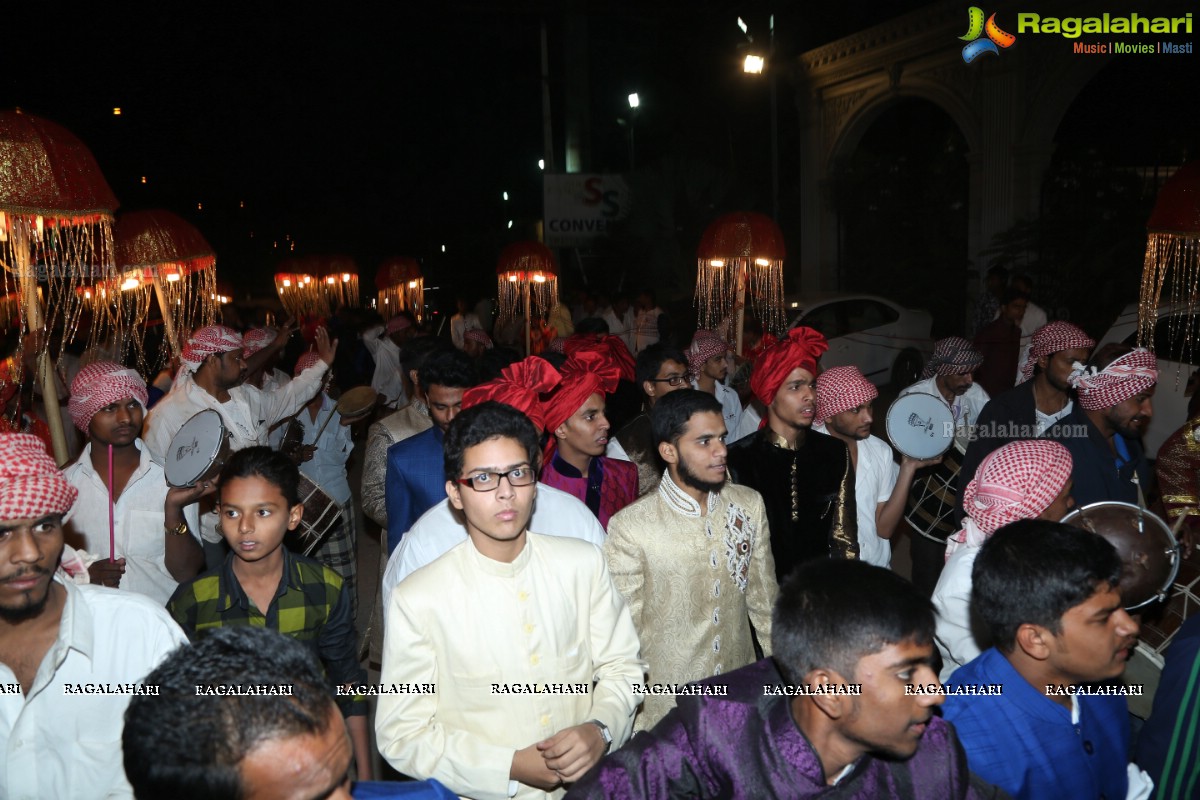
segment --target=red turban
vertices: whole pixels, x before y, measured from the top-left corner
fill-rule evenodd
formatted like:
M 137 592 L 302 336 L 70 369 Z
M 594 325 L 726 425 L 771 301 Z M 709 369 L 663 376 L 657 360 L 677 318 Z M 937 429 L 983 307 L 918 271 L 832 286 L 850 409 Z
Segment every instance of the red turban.
M 0 520 L 35 519 L 54 514 L 64 515 L 71 509 L 78 495 L 77 489 L 67 482 L 48 453 L 44 444 L 38 437 L 27 434 L 2 434 L 0 438 Z
M 593 393 L 609 394 L 616 390 L 621 376 L 621 368 L 605 348 L 576 350 L 561 367 L 562 381 L 558 388 L 544 399 L 546 430 L 553 432 L 582 407 Z
M 815 377 L 817 373 L 817 360 L 829 348 L 824 336 L 812 328 L 801 326 L 789 330 L 785 338 L 765 350 L 755 363 L 750 381 L 751 389 L 756 397 L 766 405 L 770 406 L 779 388 L 790 373 L 797 368 L 803 368 Z
M 75 425 L 80 431 L 88 432 L 92 417 L 102 408 L 127 398 L 135 398 L 145 411 L 148 400 L 147 384 L 138 373 L 119 364 L 105 361 L 96 361 L 81 369 L 71 385 L 71 395 L 68 406 L 70 415 Z
M 635 377 L 635 361 L 627 346 L 620 337 L 608 334 L 576 334 L 565 340 L 563 353 L 569 357 L 583 350 L 592 350 L 597 351 L 605 355 L 614 362 L 619 370 L 619 379 L 633 381 Z
M 510 405 L 527 416 L 540 432 L 546 429 L 545 411 L 538 394 L 549 391 L 559 384 L 562 378 L 558 371 L 545 360 L 537 356 L 531 356 L 502 369 L 502 377 L 468 389 L 463 393 L 462 406 L 464 410 L 487 401 L 492 400 Z

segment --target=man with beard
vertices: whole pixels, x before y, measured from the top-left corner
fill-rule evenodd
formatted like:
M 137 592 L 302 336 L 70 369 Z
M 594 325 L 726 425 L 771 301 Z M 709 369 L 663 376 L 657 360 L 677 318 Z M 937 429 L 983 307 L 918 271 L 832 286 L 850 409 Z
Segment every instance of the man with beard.
M 765 653 L 771 653 L 771 609 L 778 591 L 771 548 L 771 534 L 762 496 L 747 487 L 726 483 L 726 431 L 719 402 L 712 396 L 691 388 L 669 393 L 653 407 L 652 421 L 659 454 L 668 467 L 656 491 L 639 499 L 611 520 L 603 549 L 614 581 L 627 601 L 649 668 L 650 684 L 681 684 L 742 667 L 756 660 L 751 624 Z M 634 727 L 639 730 L 651 728 L 675 705 L 673 695 L 649 694 Z
M 216 491 L 211 481 L 189 488 L 169 488 L 161 466 L 155 464 L 140 437 L 148 391 L 139 373 L 112 362 L 98 361 L 85 366 L 72 382 L 69 409 L 74 425 L 86 434 L 89 441 L 78 460 L 64 470 L 64 477 L 80 494 L 65 522 L 75 545 L 100 558 L 89 566 L 90 582 L 145 594 L 164 605 L 181 582 L 193 579 L 204 565 L 204 554 L 199 542 L 199 523 L 195 501 Z M 110 503 L 113 523 L 112 542 L 116 552 L 110 550 Z
M 700 683 L 655 728 L 608 757 L 567 796 L 571 798 L 755 797 L 802 798 L 983 798 L 998 794 L 970 777 L 963 750 L 952 727 L 933 713 L 945 695 L 912 690 L 937 682 L 931 667 L 934 613 L 929 601 L 905 580 L 882 569 L 856 562 L 810 563 L 801 566 L 783 585 L 773 616 L 775 656 Z
M 955 423 L 956 436 L 968 436 L 976 424 L 981 412 L 990 399 L 985 390 L 974 382 L 974 373 L 983 362 L 983 356 L 971 343 L 962 337 L 952 336 L 935 342 L 933 353 L 922 374 L 922 379 L 901 391 L 900 396 L 916 393 L 930 394 L 943 400 L 951 409 Z
M 636 499 L 638 484 L 637 468 L 629 462 L 606 457 L 610 427 L 606 414 L 606 396 L 616 390 L 620 377 L 621 368 L 605 349 L 584 349 L 573 352 L 560 369 L 561 381 L 544 400 L 543 406 L 550 438 L 544 454 L 540 482 L 571 494 L 586 504 L 605 528 L 611 517 Z
M 816 381 L 816 420 L 812 429 L 847 443 L 855 477 L 855 498 L 857 510 L 857 534 L 861 560 L 886 569 L 890 567 L 891 551 L 890 541 L 902 515 L 907 496 L 917 469 L 938 463 L 940 459 L 916 460 L 904 455 L 899 466 L 895 465 L 891 445 L 871 434 L 873 403 L 879 392 L 854 366 L 833 367 L 822 373 Z
M 1127 705 L 1119 679 L 1135 644 L 1140 625 L 1124 610 L 1117 587 L 1123 567 L 1117 551 L 1102 535 L 1047 520 L 1024 519 L 1000 528 L 981 548 L 972 571 L 971 608 L 982 620 L 993 646 L 954 672 L 946 688 L 945 719 L 955 725 L 972 771 L 1018 800 L 1043 800 L 1047 798 L 1149 797 L 1148 778 L 1128 761 L 1130 735 Z M 1003 688 L 996 692 L 963 691 L 996 686 Z
M 857 532 L 854 473 L 847 445 L 829 436 L 810 430 L 815 418 L 817 360 L 828 347 L 825 338 L 812 328 L 798 327 L 760 356 L 751 375 L 751 389 L 767 409 L 767 424 L 756 433 L 731 445 L 728 454 L 731 481 L 753 488 L 766 502 L 776 577 L 781 580 L 798 564 L 810 559 L 859 558 Z
M 1153 473 L 1146 459 L 1141 438 L 1153 415 L 1152 401 L 1158 376 L 1157 363 L 1154 353 L 1112 342 L 1096 352 L 1085 366 L 1076 361 L 1069 380 L 1078 398 L 1077 406 L 1046 432 L 1046 438 L 1060 441 L 1071 453 L 1073 460 L 1073 495 L 1080 506 L 1111 499 L 1145 506 L 1144 497 L 1151 484 Z
M 18 798 L 132 797 L 119 758 L 124 709 L 141 680 L 186 638 L 160 605 L 137 593 L 74 583 L 56 570 L 64 548 L 62 522 L 78 493 L 63 477 L 38 438 L 25 434 L 0 435 L 0 688 L 0 797 Z
M 965 488 L 986 456 L 1009 442 L 1040 437 L 1059 420 L 1071 413 L 1073 405 L 1069 392 L 1069 378 L 1075 362 L 1086 362 L 1095 343 L 1083 330 L 1065 321 L 1057 321 L 1043 326 L 1033 333 L 1028 358 L 1022 368 L 1022 381 L 1016 386 L 992 398 L 980 412 L 974 434 L 967 448 L 957 480 L 958 487 Z M 957 495 L 956 518 L 961 524 L 964 514 L 961 491 Z
M 643 496 L 657 487 L 664 467 L 659 458 L 653 438 L 651 415 L 654 405 L 668 393 L 688 386 L 688 366 L 683 352 L 668 344 L 660 342 L 638 353 L 636 361 L 636 380 L 645 397 L 645 409 L 621 428 L 609 442 L 606 454 L 609 458 L 630 461 L 638 468 L 638 497 Z
M 276 392 L 266 392 L 242 383 L 247 370 L 242 334 L 222 325 L 211 325 L 197 330 L 188 340 L 182 351 L 180 375 L 169 394 L 160 401 L 146 418 L 143 439 L 155 463 L 164 464 L 171 441 L 183 424 L 198 412 L 207 409 L 215 410 L 220 416 L 233 451 L 256 445 L 267 446 L 270 427 L 298 412 L 319 390 L 336 354 L 337 340 L 331 342 L 325 327 L 317 328 L 315 335 L 316 352 L 321 359 Z M 209 568 L 219 565 L 224 559 L 224 548 L 210 500 L 201 503 L 200 533 L 204 543 Z

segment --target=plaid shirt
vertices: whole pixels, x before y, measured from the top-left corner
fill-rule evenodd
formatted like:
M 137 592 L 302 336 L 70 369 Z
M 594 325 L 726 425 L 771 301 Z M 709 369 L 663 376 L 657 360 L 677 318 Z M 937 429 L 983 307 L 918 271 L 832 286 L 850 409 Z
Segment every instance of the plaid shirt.
M 204 629 L 235 625 L 267 627 L 304 642 L 320 659 L 333 685 L 365 685 L 368 675 L 356 656 L 357 635 L 353 621 L 350 600 L 343 588 L 343 580 L 336 572 L 314 560 L 294 554 L 284 547 L 283 578 L 265 615 L 249 599 L 231 568 L 237 555 L 230 553 L 222 565 L 179 587 L 167 605 L 167 610 L 192 640 Z M 365 715 L 367 711 L 366 697 L 360 695 L 335 697 L 344 715 Z

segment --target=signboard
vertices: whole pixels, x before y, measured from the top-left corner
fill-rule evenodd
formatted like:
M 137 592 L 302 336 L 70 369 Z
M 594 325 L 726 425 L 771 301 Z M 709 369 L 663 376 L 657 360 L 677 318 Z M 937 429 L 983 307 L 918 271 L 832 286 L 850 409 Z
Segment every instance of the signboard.
M 611 226 L 628 214 L 630 203 L 629 189 L 624 176 L 592 174 L 546 174 L 544 178 L 544 229 L 545 243 L 551 247 L 583 247 L 595 244 L 609 235 Z

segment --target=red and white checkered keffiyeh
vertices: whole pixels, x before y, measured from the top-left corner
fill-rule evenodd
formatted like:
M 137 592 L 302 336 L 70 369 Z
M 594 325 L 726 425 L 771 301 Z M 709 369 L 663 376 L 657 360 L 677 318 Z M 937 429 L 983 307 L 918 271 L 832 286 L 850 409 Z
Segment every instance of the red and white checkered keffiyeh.
M 278 331 L 273 328 L 255 328 L 246 332 L 243 337 L 243 357 L 248 358 L 261 351 L 273 342 L 278 337 Z
M 566 337 L 561 337 L 555 336 L 550 342 L 547 349 L 552 353 L 565 354 Z
M 35 519 L 54 514 L 65 515 L 73 505 L 78 495 L 77 489 L 68 483 L 48 453 L 42 440 L 31 434 L 0 434 L 0 520 Z
M 840 413 L 871 402 L 878 397 L 878 389 L 864 377 L 856 366 L 842 366 L 831 368 L 821 373 L 816 382 L 816 419 L 823 422 Z
M 714 331 L 701 329 L 696 331 L 690 344 L 685 353 L 689 368 L 693 374 L 699 374 L 706 361 L 714 357 L 722 355 L 731 349 L 730 345 Z
M 1049 507 L 1062 491 L 1072 473 L 1073 463 L 1070 452 L 1061 444 L 1050 439 L 1012 441 L 985 457 L 975 475 L 963 492 L 963 503 L 967 517 L 964 521 L 964 527 L 947 541 L 947 558 L 961 546 L 979 546 L 998 529 L 1016 520 L 1036 518 Z
M 297 361 L 292 376 L 297 377 L 305 370 L 322 362 L 320 356 L 315 352 L 310 351 L 301 355 Z
M 1098 370 L 1094 367 L 1088 368 L 1076 361 L 1069 380 L 1079 399 L 1080 406 L 1086 410 L 1096 410 L 1110 408 L 1148 389 L 1157 383 L 1158 373 L 1156 356 L 1147 349 L 1139 348 L 1118 358 L 1102 370 Z
M 82 431 L 87 432 L 92 419 L 99 410 L 113 403 L 132 397 L 140 403 L 144 412 L 149 399 L 145 381 L 137 372 L 114 362 L 96 361 L 80 370 L 70 387 L 69 413 L 76 427 Z
M 1096 343 L 1083 330 L 1072 324 L 1064 321 L 1055 321 L 1042 326 L 1033 332 L 1027 360 L 1022 368 L 1022 383 L 1032 378 L 1037 361 L 1043 357 L 1047 357 L 1064 350 L 1075 349 L 1092 349 Z
M 480 344 L 486 349 L 493 349 L 494 345 L 490 336 L 482 329 L 468 329 L 464 334 L 464 339 L 474 341 Z
M 181 355 L 182 370 L 187 373 L 194 373 L 207 356 L 245 349 L 242 335 L 232 329 L 222 325 L 210 325 L 197 330 L 188 340 Z
M 983 355 L 965 338 L 957 336 L 950 336 L 937 341 L 930 359 L 923 369 L 922 378 L 927 379 L 935 375 L 960 375 L 975 371 L 983 363 Z

